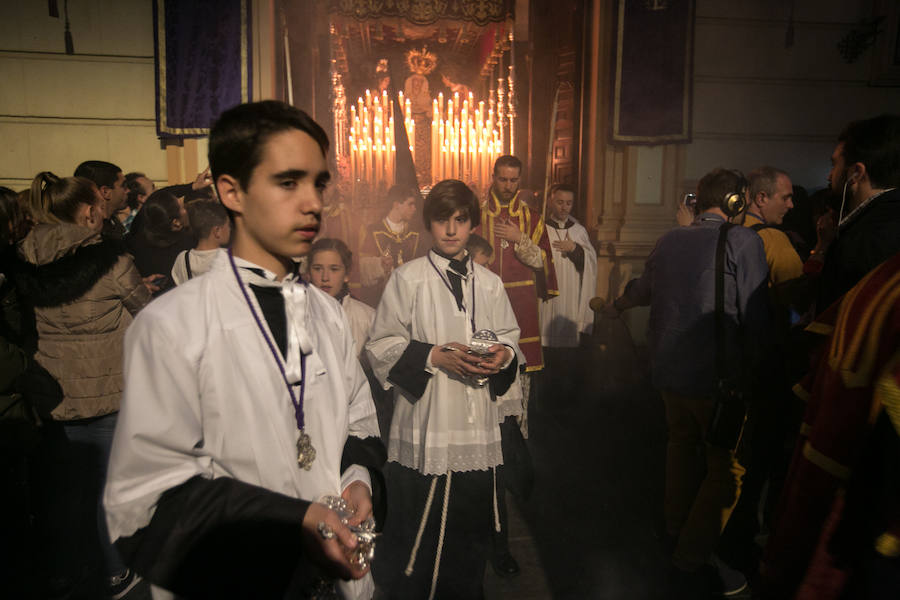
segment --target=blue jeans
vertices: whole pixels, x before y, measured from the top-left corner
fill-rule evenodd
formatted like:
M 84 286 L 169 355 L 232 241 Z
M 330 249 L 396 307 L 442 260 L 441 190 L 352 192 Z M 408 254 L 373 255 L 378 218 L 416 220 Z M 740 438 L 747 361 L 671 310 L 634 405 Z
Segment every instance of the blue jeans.
M 117 420 L 117 412 L 100 417 L 75 421 L 49 423 L 45 445 L 43 467 L 45 530 L 44 541 L 49 570 L 55 576 L 76 581 L 83 578 L 85 574 L 99 570 L 101 575 L 112 575 L 123 572 L 126 568 L 110 541 L 102 501 L 102 497 L 112 440 Z

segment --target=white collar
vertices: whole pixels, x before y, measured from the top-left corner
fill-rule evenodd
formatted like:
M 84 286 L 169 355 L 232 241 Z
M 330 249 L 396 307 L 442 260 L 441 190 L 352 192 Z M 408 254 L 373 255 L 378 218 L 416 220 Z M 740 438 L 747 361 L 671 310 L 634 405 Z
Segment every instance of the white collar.
M 275 287 L 280 288 L 285 308 L 288 348 L 284 364 L 288 381 L 293 384 L 300 382 L 302 378 L 300 360 L 300 353 L 309 354 L 314 348 L 309 334 L 310 328 L 308 309 L 309 303 L 309 292 L 306 284 L 295 274 L 289 274 L 282 281 L 278 281 L 276 274 L 245 259 L 235 256 L 234 259 L 243 283 L 260 287 Z
M 393 233 L 397 234 L 402 233 L 405 229 L 406 223 L 402 222 L 397 223 L 391 220 L 386 216 L 384 220 L 388 227 Z

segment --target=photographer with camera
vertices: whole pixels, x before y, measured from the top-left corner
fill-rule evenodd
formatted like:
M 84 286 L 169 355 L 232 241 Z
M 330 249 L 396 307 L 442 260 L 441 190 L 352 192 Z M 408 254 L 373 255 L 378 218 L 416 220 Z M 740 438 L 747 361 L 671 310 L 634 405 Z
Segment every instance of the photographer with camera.
M 739 173 L 717 168 L 699 180 L 697 196 L 697 217 L 690 226 L 676 228 L 663 235 L 650 255 L 642 276 L 628 283 L 625 293 L 603 309 L 609 317 L 635 306 L 651 306 L 648 339 L 653 384 L 664 400 L 668 430 L 665 503 L 666 532 L 674 548 L 671 573 L 672 587 L 686 598 L 710 592 L 733 594 L 747 587 L 746 578 L 713 556 L 718 539 L 738 499 L 744 469 L 735 456 L 747 411 L 743 392 L 758 360 L 771 325 L 767 291 L 768 268 L 761 238 L 750 229 L 731 225 L 730 221 L 746 208 L 747 183 Z

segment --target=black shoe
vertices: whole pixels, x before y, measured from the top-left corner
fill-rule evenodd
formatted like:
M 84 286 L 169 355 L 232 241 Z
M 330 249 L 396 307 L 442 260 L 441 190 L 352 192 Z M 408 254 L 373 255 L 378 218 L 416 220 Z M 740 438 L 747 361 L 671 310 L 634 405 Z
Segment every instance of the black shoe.
M 493 569 L 498 576 L 503 577 L 512 577 L 518 575 L 520 571 L 520 569 L 515 559 L 508 552 L 491 557 L 491 562 Z

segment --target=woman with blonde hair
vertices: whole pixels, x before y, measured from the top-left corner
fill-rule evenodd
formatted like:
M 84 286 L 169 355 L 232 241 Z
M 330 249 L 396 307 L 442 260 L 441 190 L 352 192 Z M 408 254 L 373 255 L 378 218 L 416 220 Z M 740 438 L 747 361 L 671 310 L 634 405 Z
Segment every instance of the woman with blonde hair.
M 46 579 L 54 593 L 75 591 L 87 581 L 93 586 L 93 577 L 84 575 L 105 568 L 110 596 L 134 585 L 135 577 L 123 566 L 109 542 L 100 501 L 105 472 L 123 386 L 122 351 L 125 332 L 134 315 L 151 297 L 122 241 L 101 237 L 103 214 L 96 186 L 88 180 L 76 177 L 61 178 L 44 171 L 34 178 L 27 208 L 36 224 L 19 244 L 14 279 L 23 300 L 33 307 L 38 340 L 35 360 L 60 383 L 64 399 L 51 413 L 53 421 L 48 425 L 41 473 L 45 474 L 47 553 L 58 553 L 46 563 L 56 567 Z

